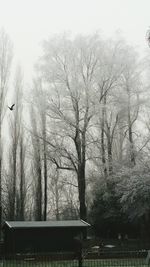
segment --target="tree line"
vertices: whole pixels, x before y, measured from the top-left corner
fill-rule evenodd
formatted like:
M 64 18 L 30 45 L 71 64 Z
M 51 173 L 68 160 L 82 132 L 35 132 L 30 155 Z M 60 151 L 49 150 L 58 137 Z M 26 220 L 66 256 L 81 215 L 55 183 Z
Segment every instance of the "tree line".
M 15 106 L 13 111 L 9 111 L 7 107 L 9 96 L 8 90 L 10 86 L 11 63 L 13 52 L 11 41 L 6 33 L 2 31 L 0 37 L 0 157 L 0 221 L 6 220 L 47 220 L 51 218 L 60 219 L 71 219 L 80 218 L 84 220 L 88 220 L 95 225 L 95 229 L 100 232 L 104 229 L 105 234 L 117 231 L 119 226 L 121 231 L 129 224 L 131 230 L 134 224 L 143 235 L 143 229 L 147 229 L 150 221 L 149 194 L 150 183 L 149 166 L 150 133 L 149 120 L 149 71 L 148 60 L 139 56 L 135 48 L 131 46 L 123 39 L 119 37 L 110 39 L 104 39 L 98 34 L 72 37 L 67 35 L 51 37 L 43 42 L 43 52 L 35 66 L 35 72 L 30 90 L 26 92 L 21 68 L 17 68 L 13 81 L 13 99 Z

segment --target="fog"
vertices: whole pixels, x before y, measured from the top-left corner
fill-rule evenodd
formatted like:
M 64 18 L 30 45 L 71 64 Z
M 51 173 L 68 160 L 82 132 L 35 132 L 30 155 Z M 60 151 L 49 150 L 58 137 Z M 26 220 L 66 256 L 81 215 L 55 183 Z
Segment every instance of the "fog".
M 78 219 L 88 220 L 95 225 L 102 221 L 102 228 L 107 217 L 107 228 L 103 229 L 105 234 L 110 232 L 111 222 L 117 223 L 116 218 L 121 218 L 119 228 L 124 227 L 128 234 L 128 227 L 124 223 L 124 217 L 131 231 L 138 221 L 138 231 L 144 238 L 145 232 L 140 228 L 148 230 L 150 209 L 150 177 L 149 172 L 150 152 L 150 95 L 149 91 L 150 81 L 149 77 L 150 69 L 149 61 L 150 50 L 146 36 L 149 29 L 149 15 L 150 5 L 149 1 L 124 0 L 54 1 L 20 1 L 15 0 L 11 2 L 7 1 L 1 3 L 0 16 L 0 159 L 0 225 L 3 220 L 19 220 Z
M 14 44 L 14 53 L 16 62 L 21 64 L 24 70 L 24 74 L 28 80 L 31 80 L 31 74 L 33 71 L 33 66 L 36 60 L 39 56 L 41 52 L 41 44 L 42 40 L 47 38 L 53 34 L 59 34 L 63 32 L 69 32 L 74 35 L 80 33 L 93 33 L 100 30 L 104 36 L 109 37 L 117 31 L 120 31 L 123 36 L 127 39 L 127 41 L 139 47 L 139 49 L 145 49 L 147 45 L 145 39 L 146 32 L 149 27 L 149 16 L 150 4 L 148 0 L 104 0 L 76 0 L 78 1 L 70 0 L 58 0 L 54 1 L 50 0 L 30 0 L 32 1 L 17 0 L 11 1 L 7 0 L 5 1 L 1 1 L 0 18 L 0 28 L 3 27 L 10 36 Z

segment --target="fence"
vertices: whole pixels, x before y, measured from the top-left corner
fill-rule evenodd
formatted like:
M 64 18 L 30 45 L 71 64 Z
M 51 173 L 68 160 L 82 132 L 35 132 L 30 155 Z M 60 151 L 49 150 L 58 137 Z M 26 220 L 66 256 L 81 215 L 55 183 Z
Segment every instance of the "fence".
M 67 252 L 66 253 L 62 252 L 43 254 L 23 254 L 9 255 L 1 257 L 0 262 L 0 266 L 7 267 L 76 267 L 80 266 L 85 267 L 138 267 L 147 267 L 149 264 L 149 258 L 147 250 L 139 250 L 127 251 L 120 250 L 122 251 L 103 251 L 99 253 L 87 252 L 84 251 L 83 254 L 82 261 L 79 260 L 78 256 L 73 253 Z

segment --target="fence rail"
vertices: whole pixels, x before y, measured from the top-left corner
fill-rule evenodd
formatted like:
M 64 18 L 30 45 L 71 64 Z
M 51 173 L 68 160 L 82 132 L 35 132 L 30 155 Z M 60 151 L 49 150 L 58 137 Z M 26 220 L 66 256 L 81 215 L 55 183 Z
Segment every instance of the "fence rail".
M 0 260 L 0 266 L 7 267 L 76 267 L 80 266 L 85 267 L 138 267 L 148 267 L 150 261 L 148 257 L 147 258 L 148 252 L 147 250 L 140 251 L 136 250 L 130 251 L 119 251 L 110 252 L 103 251 L 100 253 L 92 253 L 90 252 L 86 254 L 83 253 L 82 261 L 79 261 L 78 257 L 75 253 L 65 252 L 67 253 L 61 252 L 44 254 L 37 253 L 39 254 L 20 254 L 3 256 Z

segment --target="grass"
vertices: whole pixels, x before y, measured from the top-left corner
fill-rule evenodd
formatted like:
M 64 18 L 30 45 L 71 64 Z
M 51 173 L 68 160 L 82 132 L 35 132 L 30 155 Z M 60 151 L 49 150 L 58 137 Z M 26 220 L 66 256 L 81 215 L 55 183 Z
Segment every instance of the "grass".
M 101 259 L 87 260 L 87 259 L 83 261 L 83 267 L 139 267 L 148 267 L 148 265 L 146 263 L 145 259 L 137 258 L 138 259 L 132 258 L 134 259 Z M 0 262 L 0 267 L 2 266 L 5 267 L 78 267 L 78 262 L 77 260 L 67 261 L 55 261 L 51 262 L 47 261 L 27 261 L 23 260 L 17 261 L 10 260 L 6 260 L 2 262 Z

